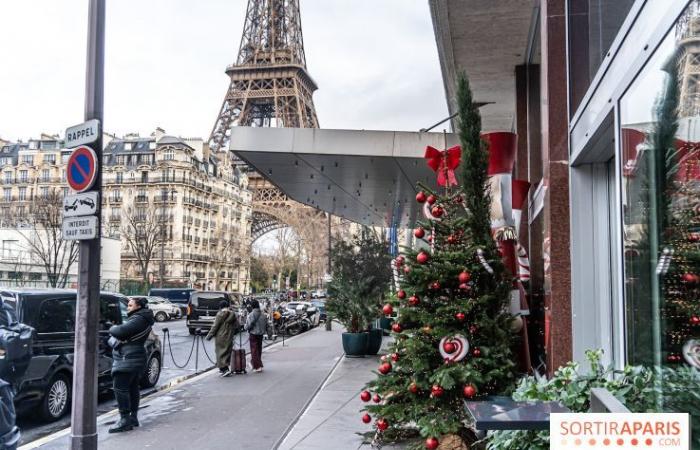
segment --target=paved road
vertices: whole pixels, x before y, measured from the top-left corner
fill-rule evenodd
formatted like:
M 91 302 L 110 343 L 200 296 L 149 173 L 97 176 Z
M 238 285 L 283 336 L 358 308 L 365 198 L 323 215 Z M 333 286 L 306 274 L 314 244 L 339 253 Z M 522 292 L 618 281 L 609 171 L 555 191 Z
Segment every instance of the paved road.
M 189 335 L 184 319 L 175 321 L 158 323 L 154 326 L 154 330 L 163 341 L 163 328 L 168 328 L 171 339 L 172 357 L 166 341 L 162 342 L 163 348 L 163 366 L 157 388 L 164 386 L 182 377 L 193 375 L 196 367 L 200 373 L 213 365 L 208 359 L 207 354 L 214 360 L 214 341 L 208 342 L 198 338 L 198 343 L 203 342 L 204 347 L 199 344 L 199 357 L 196 361 L 197 353 L 193 349 L 193 337 Z M 29 442 L 64 428 L 70 425 L 70 413 L 61 420 L 48 424 L 42 422 L 30 416 L 18 419 L 18 424 L 22 432 L 22 444 Z M 98 401 L 98 415 L 116 408 L 116 404 L 111 393 L 101 395 Z M 142 390 L 143 395 L 153 392 L 153 388 Z M 193 352 L 187 365 L 183 364 L 187 361 L 190 352 Z M 173 362 L 173 357 L 177 364 L 185 368 L 178 368 Z

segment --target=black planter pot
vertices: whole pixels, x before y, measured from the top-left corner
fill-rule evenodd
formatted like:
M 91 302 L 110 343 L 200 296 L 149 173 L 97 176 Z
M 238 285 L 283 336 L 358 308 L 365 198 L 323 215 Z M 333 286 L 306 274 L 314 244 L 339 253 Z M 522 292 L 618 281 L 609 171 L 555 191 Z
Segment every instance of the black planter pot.
M 389 335 L 390 334 L 391 326 L 393 322 L 393 319 L 388 317 L 382 317 L 380 320 L 380 326 L 383 331 L 384 329 L 385 335 Z
M 367 332 L 355 333 L 344 332 L 342 336 L 343 349 L 347 357 L 364 357 L 367 350 L 368 334 Z
M 379 351 L 381 347 L 383 336 L 383 330 L 380 328 L 376 329 L 370 329 L 368 332 L 368 338 L 366 354 L 369 355 L 376 355 Z

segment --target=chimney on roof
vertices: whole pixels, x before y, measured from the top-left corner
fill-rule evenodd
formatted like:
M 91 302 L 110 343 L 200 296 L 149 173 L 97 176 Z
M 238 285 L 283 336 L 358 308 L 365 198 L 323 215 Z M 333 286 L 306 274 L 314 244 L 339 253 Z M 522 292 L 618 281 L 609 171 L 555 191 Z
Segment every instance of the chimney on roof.
M 160 127 L 157 127 L 153 133 L 152 132 L 151 136 L 155 137 L 156 144 L 165 134 L 165 130 Z

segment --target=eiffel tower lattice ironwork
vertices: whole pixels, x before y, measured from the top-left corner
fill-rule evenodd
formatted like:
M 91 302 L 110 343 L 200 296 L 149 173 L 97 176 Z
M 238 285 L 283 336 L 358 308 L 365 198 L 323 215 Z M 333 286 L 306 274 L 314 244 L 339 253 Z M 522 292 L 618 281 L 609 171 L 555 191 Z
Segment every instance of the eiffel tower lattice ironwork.
M 230 84 L 208 142 L 211 150 L 217 152 L 227 152 L 229 148 L 231 128 L 237 126 L 318 128 L 318 121 L 311 95 L 318 87 L 307 72 L 300 15 L 299 0 L 249 0 L 238 57 L 235 63 L 227 67 L 226 72 L 230 79 Z M 249 186 L 253 195 L 253 215 L 251 235 L 252 241 L 269 231 L 286 226 L 291 226 L 305 243 L 308 250 L 317 253 L 325 253 L 325 247 L 318 248 L 319 244 L 325 241 L 318 236 L 319 230 L 324 230 L 325 214 L 315 209 L 291 200 L 258 173 L 249 170 Z M 239 159 L 236 164 L 243 164 Z

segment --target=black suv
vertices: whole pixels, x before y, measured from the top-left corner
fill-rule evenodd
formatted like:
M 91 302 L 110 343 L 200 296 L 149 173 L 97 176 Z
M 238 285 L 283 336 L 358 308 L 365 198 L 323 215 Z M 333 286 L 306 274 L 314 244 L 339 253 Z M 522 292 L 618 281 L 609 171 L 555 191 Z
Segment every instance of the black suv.
M 240 295 L 235 293 L 216 291 L 196 291 L 191 294 L 187 309 L 186 323 L 190 334 L 194 336 L 196 328 L 207 332 L 212 326 L 216 315 L 219 310 L 219 306 L 222 301 L 226 301 L 231 305 L 238 305 L 240 302 Z
M 39 413 L 45 420 L 51 421 L 59 419 L 69 410 L 71 402 L 72 378 L 75 333 L 76 291 L 55 289 L 11 289 L 0 291 L 1 300 L 15 309 L 19 321 L 35 328 L 36 332 L 32 349 L 33 355 L 25 374 L 19 382 L 15 402 L 18 412 L 22 413 L 34 410 L 38 407 Z M 115 324 L 121 324 L 126 318 L 127 297 L 114 293 L 100 293 L 99 345 L 98 352 L 98 387 L 102 392 L 112 389 L 111 370 L 112 364 L 111 349 L 107 344 L 109 327 Z M 148 356 L 147 368 L 141 381 L 142 387 L 151 387 L 156 384 L 160 375 L 162 359 L 161 343 L 157 335 L 152 332 L 145 344 Z
M 189 302 L 190 296 L 196 290 L 191 288 L 153 288 L 149 290 L 148 296 L 152 296 L 161 297 L 167 299 L 172 303 L 179 307 L 180 307 L 182 314 L 185 315 L 187 310 L 187 306 Z

